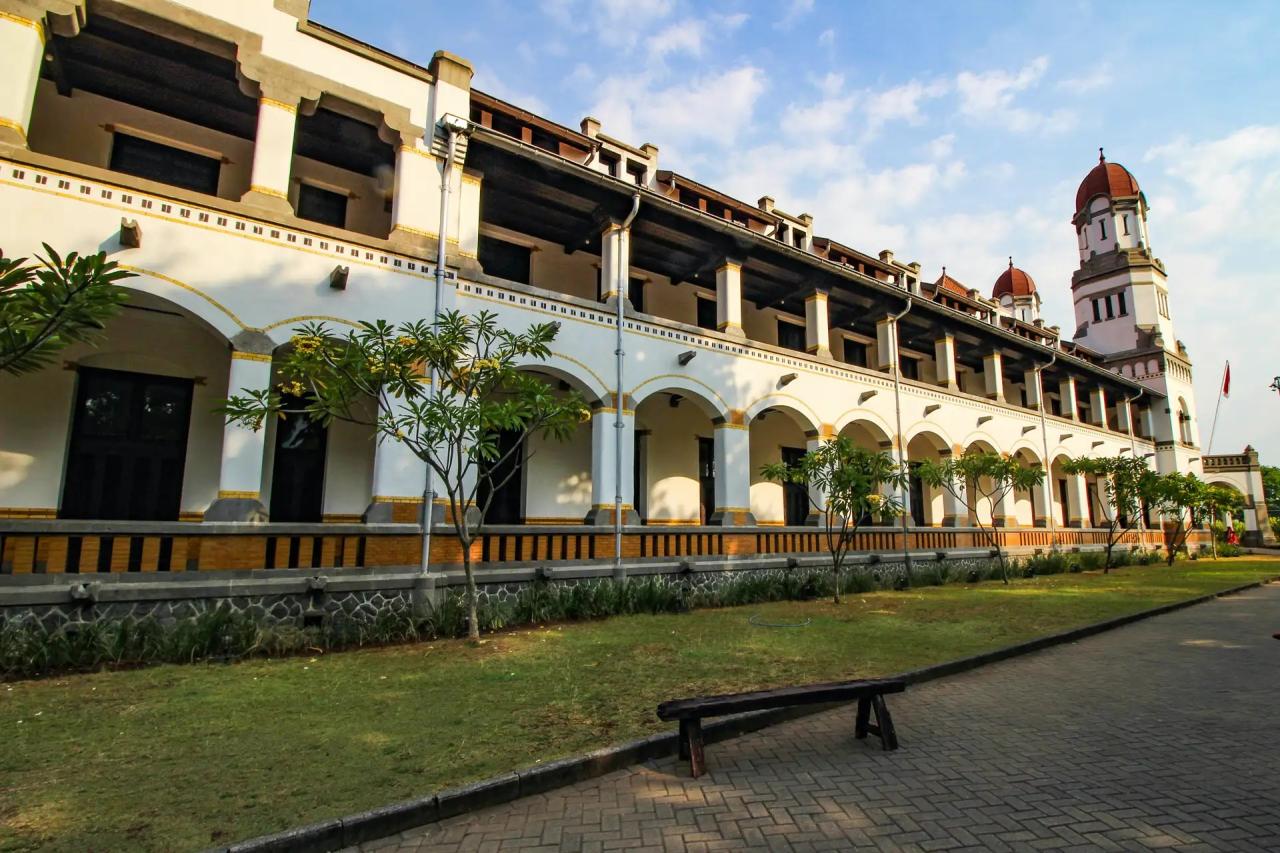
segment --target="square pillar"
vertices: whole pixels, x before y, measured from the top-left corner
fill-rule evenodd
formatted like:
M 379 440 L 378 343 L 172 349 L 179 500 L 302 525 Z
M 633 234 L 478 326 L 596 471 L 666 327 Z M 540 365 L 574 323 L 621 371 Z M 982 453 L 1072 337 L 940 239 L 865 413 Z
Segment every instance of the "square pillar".
M 612 222 L 604 230 L 601 237 L 601 300 L 610 305 L 616 305 L 618 299 L 627 300 L 629 295 L 630 266 L 629 259 L 629 231 L 622 229 L 620 223 Z
M 363 516 L 365 523 L 422 523 L 424 499 L 427 487 L 428 467 L 406 444 L 380 432 L 375 451 L 371 501 Z M 405 407 L 405 401 L 396 399 L 397 410 L 389 414 L 398 417 Z
M 990 399 L 1003 402 L 1004 398 L 1004 388 L 1001 353 L 997 350 L 985 355 L 983 359 L 983 375 L 985 396 Z
M 1134 425 L 1132 404 L 1126 400 L 1119 400 L 1116 405 L 1116 429 L 1121 432 L 1128 433 L 1134 429 Z
M 896 325 L 890 315 L 876 322 L 877 358 L 877 369 L 888 372 L 894 370 L 900 370 L 897 342 Z
M 218 497 L 204 513 L 204 520 L 210 522 L 264 522 L 268 520 L 267 510 L 261 499 L 266 429 L 262 428 L 255 430 L 229 419 L 225 422 L 221 454 Z M 272 376 L 272 355 L 268 353 L 232 351 L 227 394 L 234 395 L 269 389 Z
M 750 453 L 749 432 L 741 411 L 731 411 L 729 419 L 717 418 L 714 423 L 714 478 L 715 508 L 707 524 L 721 526 L 753 526 L 756 522 L 750 508 Z
M 28 135 L 33 107 L 42 64 L 45 44 L 43 22 L 14 14 L 0 15 L 0 56 L 4 57 L 0 64 L 3 73 L 4 85 L 0 87 L 0 143 L 24 148 L 28 146 Z
M 809 513 L 805 524 L 816 526 L 823 524 L 826 505 L 826 493 L 820 488 L 810 484 L 808 492 L 810 502 Z M 834 427 L 830 424 L 821 424 L 819 431 L 806 431 L 806 452 L 811 453 L 816 452 L 825 444 L 831 441 L 835 435 Z
M 444 179 L 444 162 L 436 158 L 430 151 L 429 142 L 420 135 L 407 137 L 402 133 L 401 144 L 397 145 L 389 242 L 398 250 L 427 255 L 435 251 L 438 239 L 440 194 Z M 461 167 L 449 179 L 455 182 L 451 192 L 461 188 Z M 453 196 L 455 211 L 458 194 Z
M 1024 385 L 1027 407 L 1038 410 L 1043 403 L 1043 393 L 1041 372 L 1033 369 L 1024 371 Z
M 242 202 L 276 213 L 293 214 L 293 209 L 289 201 L 289 194 L 299 98 L 272 90 L 264 85 L 263 94 L 259 99 L 257 127 L 254 143 L 250 188 L 241 198 Z M 270 91 L 275 97 L 267 96 Z
M 1072 420 L 1078 420 L 1078 405 L 1076 393 L 1076 382 L 1074 377 L 1068 377 L 1060 381 L 1059 386 L 1060 405 L 1062 410 L 1061 416 Z
M 806 349 L 808 353 L 827 358 L 831 358 L 828 301 L 827 291 L 815 290 L 805 301 L 806 337 Z
M 1016 526 L 1016 511 L 1015 507 L 1016 495 L 1014 489 L 1009 489 L 995 501 L 991 509 L 993 527 L 1004 528 Z
M 1066 476 L 1068 487 L 1067 526 L 1073 528 L 1081 528 L 1085 526 L 1088 519 L 1088 493 L 1086 476 L 1078 474 Z
M 633 505 L 627 502 L 634 493 L 635 412 L 623 409 L 620 429 L 616 408 L 602 403 L 592 408 L 592 507 L 583 523 L 591 525 L 610 526 L 614 524 L 619 491 L 623 496 L 622 519 L 624 525 L 638 525 L 641 521 Z M 622 450 L 622 480 L 620 489 L 617 477 L 617 451 Z
M 938 385 L 953 390 L 958 388 L 958 383 L 955 359 L 955 338 L 949 334 L 935 340 L 935 360 Z
M 716 295 L 717 329 L 725 334 L 745 339 L 742 323 L 741 263 L 727 259 L 716 271 Z
M 1094 386 L 1090 392 L 1090 416 L 1092 424 L 1106 428 L 1108 425 L 1107 408 L 1107 400 L 1105 390 L 1102 386 Z

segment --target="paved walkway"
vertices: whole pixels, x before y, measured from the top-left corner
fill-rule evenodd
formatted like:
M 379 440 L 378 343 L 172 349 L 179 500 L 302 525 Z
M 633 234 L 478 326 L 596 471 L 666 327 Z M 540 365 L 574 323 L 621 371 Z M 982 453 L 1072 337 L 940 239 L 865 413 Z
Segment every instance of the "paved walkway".
M 794 721 L 707 748 L 709 774 L 695 781 L 671 758 L 434 825 L 365 848 L 380 851 L 511 850 L 531 851 L 686 850 L 1149 850 L 1280 850 L 1280 643 L 1270 637 L 1280 626 L 1280 584 L 1261 589 L 1163 616 L 1083 641 L 914 688 L 890 701 L 904 749 L 890 754 L 854 740 L 852 708 Z

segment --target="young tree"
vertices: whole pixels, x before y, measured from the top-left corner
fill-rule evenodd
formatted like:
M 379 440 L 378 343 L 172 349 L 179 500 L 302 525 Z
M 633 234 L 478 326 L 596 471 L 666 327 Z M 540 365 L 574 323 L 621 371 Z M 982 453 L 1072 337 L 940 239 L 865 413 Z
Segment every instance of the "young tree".
M 1172 566 L 1178 551 L 1184 547 L 1191 531 L 1198 523 L 1206 507 L 1208 485 L 1194 475 L 1173 472 L 1161 476 L 1156 491 L 1161 512 L 1174 518 L 1173 530 L 1167 534 L 1167 565 Z
M 1244 500 L 1242 495 L 1233 489 L 1219 485 L 1206 485 L 1202 500 L 1202 508 L 1205 518 L 1209 523 L 1211 527 L 1218 517 L 1223 514 L 1229 513 L 1233 514 L 1244 507 Z M 1212 554 L 1215 559 L 1218 557 L 1216 533 L 1211 529 Z
M 1150 506 L 1158 502 L 1157 486 L 1160 477 L 1150 469 L 1145 459 L 1119 455 L 1114 457 L 1081 457 L 1067 460 L 1063 465 L 1064 472 L 1095 477 L 1101 483 L 1112 510 L 1106 514 L 1108 536 L 1105 554 L 1104 574 L 1113 566 L 1113 550 L 1138 524 L 1145 506 Z
M 446 494 L 452 523 L 460 544 L 466 580 L 470 640 L 479 640 L 476 587 L 470 546 L 483 531 L 485 515 L 494 496 L 516 472 L 527 439 L 534 434 L 565 441 L 590 412 L 579 394 L 558 395 L 544 380 L 516 368 L 518 364 L 548 358 L 559 324 L 536 324 L 521 333 L 501 327 L 492 311 L 470 316 L 454 311 L 443 314 L 435 327 L 423 320 L 394 326 L 382 320 L 364 324 L 342 336 L 336 336 L 322 323 L 303 326 L 279 367 L 283 382 L 276 389 L 229 397 L 223 409 L 231 419 L 257 430 L 268 415 L 284 413 L 283 400 L 303 398 L 306 416 L 325 423 L 335 419 L 374 424 L 380 440 L 402 442 L 435 473 L 436 488 Z M 369 417 L 370 399 L 376 403 L 376 415 Z M 502 433 L 514 439 L 500 443 Z
M 979 503 L 985 498 L 993 509 L 1014 490 L 1025 490 L 1040 486 L 1045 475 L 1043 469 L 1025 467 L 1008 455 L 971 450 L 959 457 L 953 456 L 938 462 L 926 460 L 918 464 L 917 473 L 923 483 L 945 490 L 964 505 L 991 547 L 995 550 L 1004 583 L 1009 583 L 1008 569 L 1004 553 L 994 529 L 983 525 L 978 510 Z
M 34 371 L 48 364 L 61 349 L 75 342 L 91 343 L 97 340 L 107 321 L 117 314 L 128 294 L 115 283 L 133 275 L 107 259 L 104 252 L 83 256 L 74 252 L 62 258 L 48 245 L 43 245 L 47 257 L 36 257 L 40 264 L 28 264 L 26 258 L 5 258 L 0 253 L 0 372 L 16 375 Z
M 782 483 L 792 483 L 809 487 L 807 492 L 810 502 L 821 515 L 825 537 L 832 561 L 833 603 L 840 603 L 840 579 L 845 560 L 854 542 L 855 535 L 864 519 L 874 516 L 897 516 L 902 510 L 901 502 L 894 497 L 882 495 L 882 487 L 903 488 L 907 478 L 890 454 L 865 450 L 854 446 L 848 438 L 836 437 L 791 465 L 779 461 L 763 466 L 761 471 L 763 478 Z M 823 497 L 814 496 L 814 489 Z

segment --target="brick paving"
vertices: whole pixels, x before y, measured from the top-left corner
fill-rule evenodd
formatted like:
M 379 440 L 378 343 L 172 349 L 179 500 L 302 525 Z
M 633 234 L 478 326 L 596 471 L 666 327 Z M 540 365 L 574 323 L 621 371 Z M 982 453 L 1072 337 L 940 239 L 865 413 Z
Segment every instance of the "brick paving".
M 913 688 L 889 699 L 903 748 L 892 754 L 853 739 L 853 707 L 790 722 L 708 747 L 708 775 L 693 781 L 682 764 L 666 759 L 422 828 L 366 846 L 365 851 L 859 850 L 1280 850 L 1280 643 L 1270 637 L 1280 626 L 1280 585 L 1271 585 L 1054 649 Z

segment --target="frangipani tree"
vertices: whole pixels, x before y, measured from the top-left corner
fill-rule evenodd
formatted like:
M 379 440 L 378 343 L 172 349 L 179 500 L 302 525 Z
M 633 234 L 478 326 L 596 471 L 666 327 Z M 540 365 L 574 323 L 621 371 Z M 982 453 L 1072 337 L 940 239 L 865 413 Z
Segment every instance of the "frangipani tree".
M 917 465 L 916 472 L 923 483 L 946 491 L 964 505 L 982 533 L 996 553 L 1004 582 L 1009 583 L 1007 563 L 994 527 L 989 528 L 982 524 L 978 508 L 984 498 L 993 509 L 1014 490 L 1030 489 L 1040 485 L 1045 475 L 1044 469 L 1024 467 L 1015 459 L 1007 455 L 971 449 L 961 456 L 953 456 L 940 461 L 923 460 Z
M 335 335 L 323 322 L 302 327 L 278 367 L 283 382 L 275 389 L 231 396 L 223 407 L 229 418 L 257 430 L 269 415 L 284 415 L 285 400 L 304 400 L 298 411 L 324 423 L 337 419 L 374 425 L 380 440 L 404 443 L 434 473 L 436 488 L 447 496 L 450 518 L 460 543 L 466 582 L 470 639 L 479 640 L 477 593 L 470 547 L 483 530 L 485 517 L 493 497 L 517 471 L 527 439 L 536 433 L 563 442 L 590 413 L 580 394 L 558 394 L 548 383 L 517 366 L 548 358 L 560 325 L 546 322 L 517 332 L 501 326 L 492 311 L 469 316 L 453 310 L 441 315 L 435 326 L 423 320 L 394 325 L 382 320 L 362 324 L 343 335 Z
M 794 464 L 778 462 L 763 466 L 761 472 L 764 479 L 807 486 L 810 503 L 821 516 L 825 538 L 832 561 L 834 603 L 839 603 L 841 572 L 862 520 L 873 516 L 892 517 L 902 513 L 901 501 L 886 492 L 902 489 L 907 478 L 898 463 L 887 453 L 870 451 L 857 447 L 846 437 L 837 437 L 807 454 Z
M 1234 489 L 1221 485 L 1211 484 L 1206 486 L 1203 497 L 1204 518 L 1211 523 L 1223 514 L 1234 513 L 1243 508 L 1245 504 L 1243 495 Z M 1218 556 L 1216 536 L 1211 536 L 1212 549 L 1214 558 Z
M 1104 574 L 1113 566 L 1113 549 L 1139 524 L 1144 508 L 1160 503 L 1159 486 L 1160 477 L 1149 468 L 1146 459 L 1123 455 L 1112 457 L 1083 457 L 1065 460 L 1062 467 L 1066 473 L 1092 476 L 1101 483 L 1111 509 L 1106 514 L 1108 538 L 1105 553 Z
M 5 258 L 0 252 L 0 373 L 22 374 L 34 371 L 50 363 L 58 351 L 73 343 L 92 343 L 97 340 L 107 321 L 116 315 L 128 294 L 115 283 L 134 275 L 107 259 L 104 252 L 82 256 L 73 252 L 62 258 L 48 244 L 43 245 L 47 257 L 37 257 L 39 264 L 28 264 L 26 258 Z
M 1206 484 L 1193 474 L 1185 474 L 1174 472 L 1162 476 L 1157 490 L 1162 511 L 1174 519 L 1174 527 L 1167 535 L 1167 564 L 1172 565 L 1179 550 L 1186 546 L 1191 530 L 1212 514 L 1237 508 L 1242 502 L 1238 493 L 1226 487 Z

